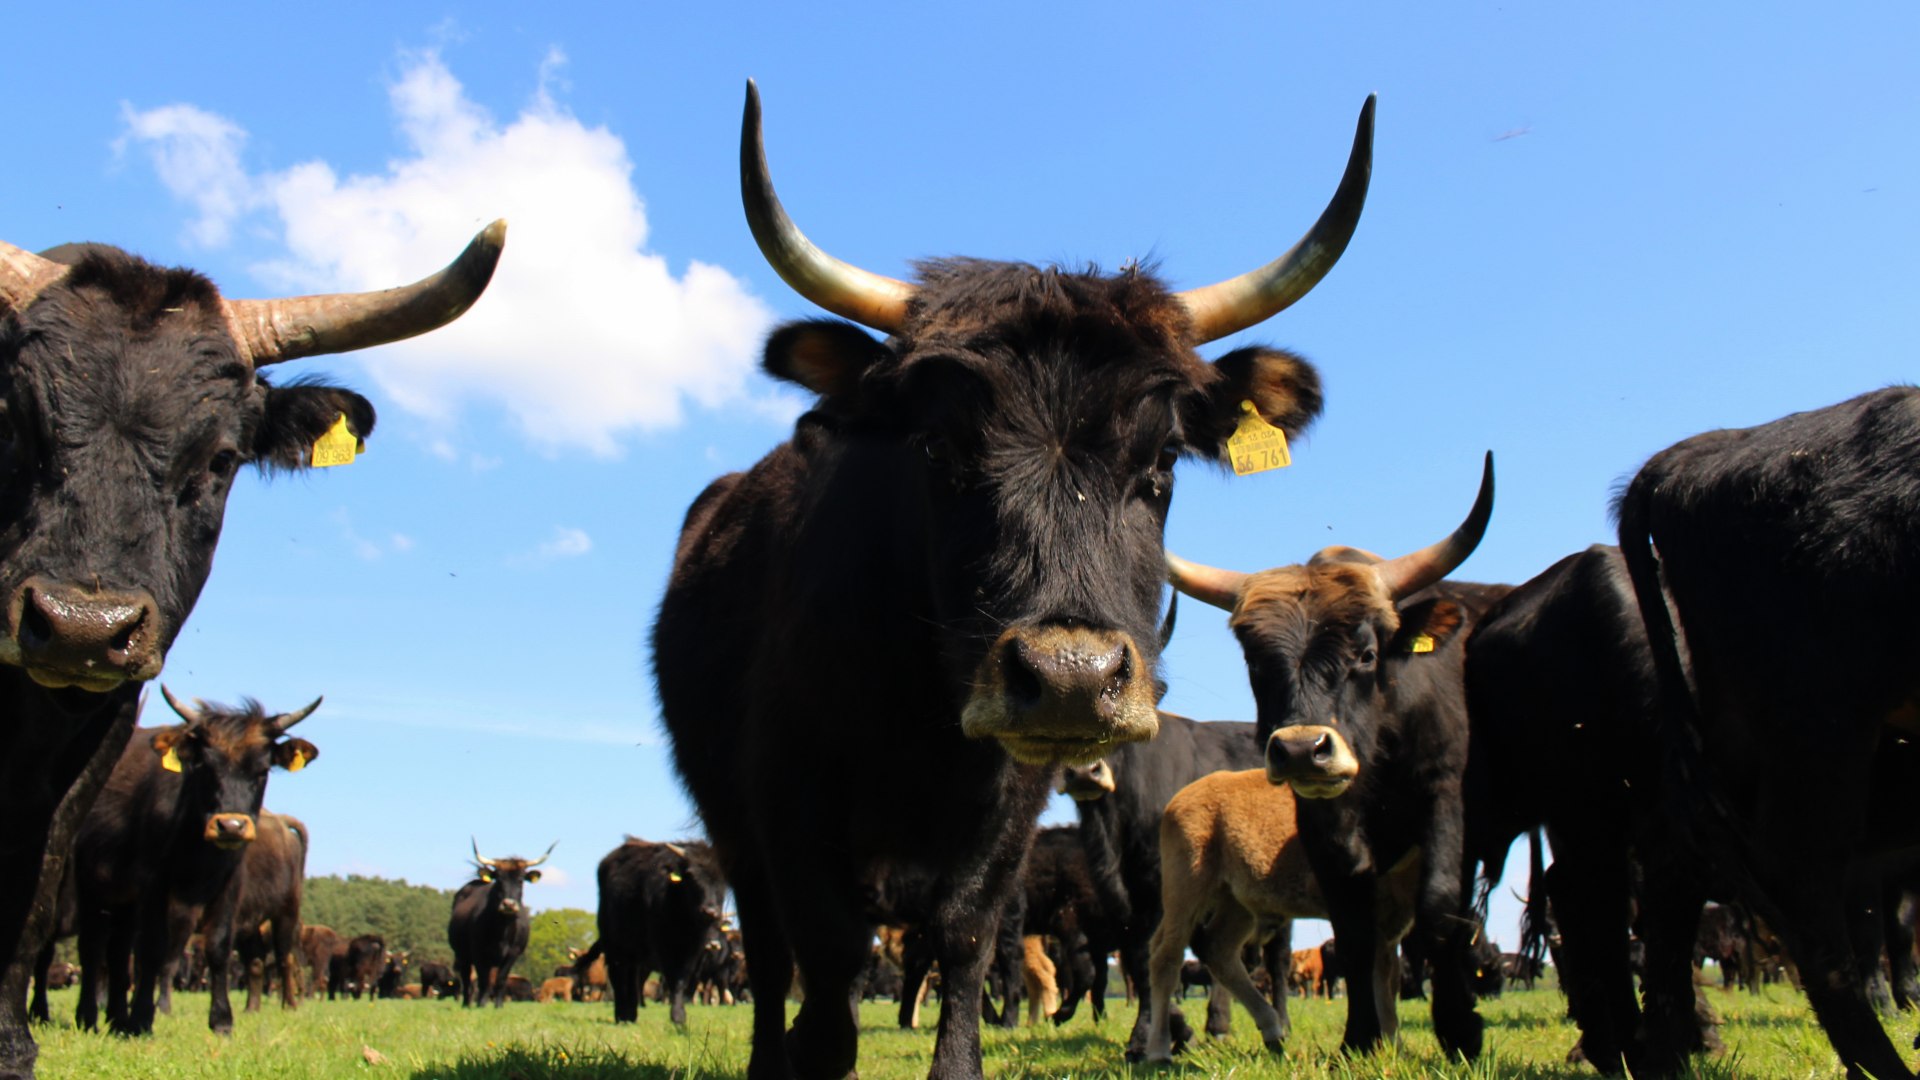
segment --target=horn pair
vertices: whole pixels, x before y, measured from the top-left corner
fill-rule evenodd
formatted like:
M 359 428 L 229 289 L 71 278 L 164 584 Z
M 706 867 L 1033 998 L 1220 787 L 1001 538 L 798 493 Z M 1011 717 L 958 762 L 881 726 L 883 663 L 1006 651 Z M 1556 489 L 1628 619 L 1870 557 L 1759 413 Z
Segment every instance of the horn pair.
M 1485 457 L 1481 484 L 1475 504 L 1464 522 L 1444 540 L 1409 554 L 1376 563 L 1373 567 L 1389 597 L 1397 601 L 1446 577 L 1470 556 L 1484 535 L 1491 514 L 1494 492 L 1493 454 L 1490 450 Z M 1166 558 L 1169 580 L 1178 590 L 1198 600 L 1233 613 L 1252 574 L 1191 563 L 1167 551 Z
M 203 699 L 195 698 L 193 706 L 187 706 L 177 699 L 163 683 L 160 690 L 169 706 L 191 726 L 196 726 L 204 722 L 206 704 Z M 282 733 L 310 716 L 322 703 L 324 697 L 317 697 L 313 703 L 292 713 L 280 714 L 271 721 L 271 725 L 277 732 Z
M 904 327 L 915 286 L 847 264 L 817 247 L 792 223 L 773 189 L 763 144 L 760 101 L 756 83 L 748 81 L 740 154 L 742 196 L 750 228 L 764 256 L 784 280 L 799 293 L 829 311 L 879 331 L 893 333 Z M 1307 234 L 1292 248 L 1267 265 L 1222 282 L 1177 294 L 1192 319 L 1192 344 L 1207 343 L 1264 321 L 1304 296 L 1330 270 L 1345 249 L 1357 225 L 1369 184 L 1375 99 L 1369 96 L 1362 109 L 1345 173 L 1330 204 Z
M 379 291 L 257 300 L 223 300 L 227 321 L 235 339 L 254 368 L 314 355 L 353 351 L 405 339 L 436 329 L 458 318 L 476 301 L 488 284 L 504 247 L 506 221 L 498 219 L 477 234 L 458 258 L 440 272 L 411 285 Z M 0 241 L 0 298 L 17 313 L 69 271 L 67 266 Z
M 497 869 L 498 860 L 488 859 L 480 854 L 477 847 L 477 839 L 470 837 L 473 848 L 474 863 L 484 868 Z M 552 851 L 557 845 L 556 839 L 540 858 L 526 864 L 529 869 L 540 865 L 547 861 Z

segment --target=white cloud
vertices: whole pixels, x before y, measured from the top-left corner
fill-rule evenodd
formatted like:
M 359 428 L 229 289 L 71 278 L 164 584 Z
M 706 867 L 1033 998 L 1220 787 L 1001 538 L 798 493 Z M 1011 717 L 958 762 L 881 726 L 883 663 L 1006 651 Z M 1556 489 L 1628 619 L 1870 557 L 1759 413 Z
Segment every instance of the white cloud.
M 497 403 L 543 450 L 574 448 L 615 455 L 621 433 L 677 425 L 688 401 L 711 407 L 741 399 L 771 315 L 767 307 L 723 268 L 692 260 L 677 277 L 663 255 L 647 250 L 647 207 L 631 183 L 632 162 L 622 140 L 604 127 L 587 127 L 554 100 L 565 56 L 552 50 L 541 65 L 539 90 L 515 118 L 501 123 L 474 102 L 434 50 L 406 54 L 389 99 L 407 150 L 379 174 L 342 176 L 321 160 L 276 172 L 248 173 L 239 156 L 247 133 L 224 118 L 184 104 L 128 113 L 122 145 L 137 144 L 150 154 L 162 184 L 199 213 L 190 231 L 202 244 L 223 244 L 241 219 L 264 214 L 286 252 L 256 269 L 274 288 L 289 292 L 385 288 L 417 279 L 447 263 L 476 231 L 497 216 L 511 222 L 506 251 L 489 291 L 469 313 L 446 329 L 382 349 L 366 369 L 399 406 L 450 429 L 464 402 Z
M 588 534 L 580 529 L 556 526 L 551 539 L 540 546 L 537 552 L 541 558 L 550 559 L 583 556 L 592 550 L 592 542 Z

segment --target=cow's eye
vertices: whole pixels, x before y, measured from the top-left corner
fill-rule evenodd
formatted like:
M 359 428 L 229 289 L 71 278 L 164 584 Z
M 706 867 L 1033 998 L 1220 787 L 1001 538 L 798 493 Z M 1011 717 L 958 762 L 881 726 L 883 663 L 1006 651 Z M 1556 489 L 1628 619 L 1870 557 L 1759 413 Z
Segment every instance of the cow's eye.
M 1163 447 L 1156 458 L 1155 467 L 1159 472 L 1171 472 L 1174 468 L 1180 455 L 1180 447 L 1170 442 L 1167 446 Z
M 238 464 L 239 457 L 237 451 L 230 449 L 223 449 L 215 454 L 209 462 L 208 467 L 209 474 L 221 479 L 229 478 Z
M 1358 671 L 1365 671 L 1370 670 L 1375 666 L 1377 659 L 1377 652 L 1371 645 L 1361 649 L 1356 658 L 1354 667 Z
M 921 440 L 923 451 L 930 466 L 937 469 L 945 469 L 951 466 L 953 454 L 951 444 L 945 437 L 937 435 L 928 435 Z

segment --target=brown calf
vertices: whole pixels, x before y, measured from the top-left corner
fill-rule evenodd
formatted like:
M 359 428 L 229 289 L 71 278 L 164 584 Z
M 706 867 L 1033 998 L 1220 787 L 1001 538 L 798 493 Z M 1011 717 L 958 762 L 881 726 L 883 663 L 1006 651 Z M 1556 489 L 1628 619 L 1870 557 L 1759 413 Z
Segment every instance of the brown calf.
M 1304 997 L 1322 996 L 1326 989 L 1324 965 L 1320 949 L 1316 947 L 1302 950 L 1296 950 L 1292 953 L 1290 987 Z
M 1023 974 L 1027 996 L 1027 1025 L 1032 1026 L 1040 1023 L 1042 1018 L 1051 1016 L 1059 1007 L 1059 992 L 1056 980 L 1056 967 L 1047 953 L 1044 937 L 1037 935 L 1025 935 L 1023 939 Z
M 1252 1014 L 1269 1049 L 1279 1052 L 1290 1029 L 1283 995 L 1276 1009 L 1255 988 L 1241 954 L 1264 925 L 1289 933 L 1292 918 L 1327 918 L 1327 909 L 1298 833 L 1293 790 L 1270 784 L 1263 769 L 1212 773 L 1181 790 L 1168 805 L 1161 820 L 1162 918 L 1153 938 L 1149 963 L 1150 1007 L 1147 1061 L 1169 1062 L 1173 1053 L 1169 1012 L 1185 948 L 1203 924 L 1206 932 L 1201 958 L 1215 977 Z M 1395 1027 L 1396 945 L 1412 926 L 1419 861 L 1415 857 L 1391 869 L 1376 912 L 1377 941 L 1373 981 L 1383 989 L 1381 1023 L 1390 1033 Z
M 571 1000 L 575 982 L 571 977 L 557 976 L 546 979 L 535 993 L 534 1000 L 542 1003 L 555 1001 L 564 1002 Z

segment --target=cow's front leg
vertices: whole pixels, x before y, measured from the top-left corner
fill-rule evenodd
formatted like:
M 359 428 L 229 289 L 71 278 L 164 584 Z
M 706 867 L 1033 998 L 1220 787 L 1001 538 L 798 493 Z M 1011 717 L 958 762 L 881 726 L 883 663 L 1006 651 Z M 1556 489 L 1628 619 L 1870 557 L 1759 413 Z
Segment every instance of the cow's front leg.
M 1442 787 L 1430 808 L 1422 846 L 1415 933 L 1424 933 L 1431 959 L 1432 981 L 1432 1017 L 1435 1034 L 1444 1054 L 1474 1060 L 1482 1050 L 1484 1022 L 1475 1009 L 1476 995 L 1472 986 L 1471 951 L 1483 928 L 1467 909 L 1464 900 L 1473 869 L 1463 855 L 1464 809 L 1457 786 Z

